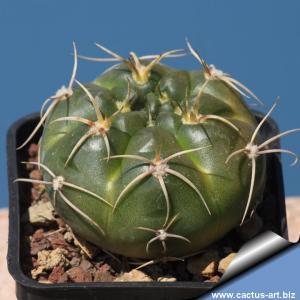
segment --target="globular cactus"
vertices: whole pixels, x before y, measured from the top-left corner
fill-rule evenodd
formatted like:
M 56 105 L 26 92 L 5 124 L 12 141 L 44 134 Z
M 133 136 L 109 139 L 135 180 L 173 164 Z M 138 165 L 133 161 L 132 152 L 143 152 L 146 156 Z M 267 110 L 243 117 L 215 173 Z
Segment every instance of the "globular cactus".
M 51 102 L 46 112 L 41 114 L 41 121 L 27 141 L 21 147 L 27 143 L 45 121 L 41 142 L 40 160 L 37 164 L 43 171 L 44 180 L 39 182 L 46 184 L 54 207 L 77 234 L 108 251 L 130 257 L 158 259 L 164 257 L 184 257 L 197 252 L 221 238 L 232 229 L 242 224 L 251 214 L 261 199 L 266 177 L 266 165 L 265 154 L 279 152 L 293 153 L 286 150 L 268 148 L 272 141 L 297 129 L 280 134 L 263 142 L 259 129 L 274 108 L 276 103 L 259 125 L 241 96 L 249 95 L 261 102 L 250 90 L 227 74 L 206 63 L 188 42 L 188 50 L 202 65 L 204 69 L 197 71 L 178 70 L 159 64 L 162 58 L 181 56 L 183 51 L 176 50 L 153 56 L 138 57 L 132 52 L 128 60 L 97 44 L 99 48 L 110 54 L 112 58 L 92 58 L 81 56 L 86 59 L 98 61 L 120 61 L 92 82 L 84 85 L 75 80 L 77 65 L 77 52 L 74 44 L 74 68 L 69 85 L 61 89 L 45 103 Z M 18 181 L 37 182 L 34 180 L 22 178 Z

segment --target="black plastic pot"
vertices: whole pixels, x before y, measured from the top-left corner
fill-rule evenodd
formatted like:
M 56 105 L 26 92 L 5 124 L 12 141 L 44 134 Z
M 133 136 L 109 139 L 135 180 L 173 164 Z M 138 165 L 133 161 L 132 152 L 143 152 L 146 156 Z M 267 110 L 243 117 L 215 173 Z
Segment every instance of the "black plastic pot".
M 25 170 L 19 162 L 27 159 L 27 150 L 16 151 L 16 146 L 20 144 L 30 133 L 38 121 L 38 114 L 32 114 L 14 123 L 9 130 L 7 140 L 8 182 L 10 195 L 9 206 L 9 240 L 7 260 L 9 272 L 16 282 L 16 294 L 18 299 L 38 300 L 45 299 L 86 299 L 141 299 L 145 300 L 150 299 L 190 299 L 195 298 L 207 292 L 217 285 L 212 283 L 190 282 L 139 282 L 85 283 L 42 284 L 26 276 L 22 269 L 22 257 L 21 253 L 23 246 L 21 243 L 23 232 L 20 221 L 21 217 L 26 211 L 29 204 L 28 200 L 30 191 L 29 185 L 18 185 L 13 183 L 14 179 L 25 176 Z M 264 223 L 264 230 L 270 230 L 286 238 L 287 238 L 287 233 L 284 192 L 283 185 L 281 164 L 277 156 L 269 154 L 267 162 L 267 172 L 268 176 L 266 188 L 264 195 L 264 200 L 259 206 L 257 211 Z M 264 134 L 267 136 L 276 134 L 278 130 L 275 122 L 269 121 L 263 128 Z M 229 234 L 234 235 L 235 231 Z

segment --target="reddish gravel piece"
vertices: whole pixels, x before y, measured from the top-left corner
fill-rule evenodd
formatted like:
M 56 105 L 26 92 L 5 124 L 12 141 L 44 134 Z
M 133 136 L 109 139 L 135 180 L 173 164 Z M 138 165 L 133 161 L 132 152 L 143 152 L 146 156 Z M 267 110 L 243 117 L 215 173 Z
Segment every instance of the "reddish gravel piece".
M 90 272 L 84 270 L 83 268 L 79 267 L 73 267 L 67 271 L 67 273 L 69 277 L 72 282 L 91 282 L 92 280 L 92 276 Z
M 36 157 L 38 154 L 39 148 L 38 144 L 32 143 L 29 147 L 28 151 L 28 155 L 31 157 Z
M 66 274 L 63 266 L 58 266 L 53 269 L 48 278 L 48 280 L 52 282 L 53 283 L 61 283 L 68 282 L 68 277 L 67 272 Z

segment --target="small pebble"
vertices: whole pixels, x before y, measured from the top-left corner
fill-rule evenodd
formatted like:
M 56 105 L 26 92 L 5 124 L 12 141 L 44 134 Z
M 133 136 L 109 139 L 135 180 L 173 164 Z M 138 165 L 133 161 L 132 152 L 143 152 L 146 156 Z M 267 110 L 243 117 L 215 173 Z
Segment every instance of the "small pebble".
M 51 246 L 50 242 L 46 239 L 41 239 L 43 240 L 36 241 L 32 241 L 30 245 L 30 254 L 33 255 L 37 255 L 40 251 L 45 250 L 50 248 Z
M 142 272 L 143 271 L 133 269 L 132 271 L 124 273 L 119 276 L 114 280 L 117 282 L 126 282 L 137 281 L 148 282 L 153 281 L 149 276 Z
M 219 262 L 218 271 L 219 272 L 223 274 L 224 273 L 225 273 L 228 267 L 236 255 L 236 253 L 232 253 L 228 255 Z
M 55 220 L 54 215 L 54 209 L 51 203 L 49 202 L 38 202 L 38 203 L 34 205 L 29 207 L 28 211 L 29 217 L 29 222 L 32 224 L 43 224 L 51 222 Z
M 81 259 L 78 257 L 72 257 L 71 261 L 70 259 L 70 264 L 72 267 L 76 267 L 80 265 Z
M 64 235 L 60 232 L 56 232 L 52 234 L 49 234 L 48 239 L 50 242 L 53 248 L 54 249 L 58 248 L 62 248 L 70 252 L 74 251 L 76 250 L 74 246 L 70 244 L 64 239 Z M 68 254 L 70 254 L 69 252 Z
M 111 269 L 110 265 L 106 264 L 104 264 L 99 267 L 98 268 L 94 273 L 94 281 L 97 282 L 111 282 L 115 280 L 115 275 L 114 277 L 111 273 L 112 269 Z
M 174 282 L 178 280 L 176 278 L 171 276 L 172 275 L 166 275 L 162 277 L 160 277 L 156 280 L 159 282 Z
M 83 268 L 79 267 L 73 267 L 67 271 L 67 273 L 69 277 L 72 282 L 91 282 L 92 280 L 92 276 L 90 272 L 84 270 Z
M 52 284 L 52 282 L 50 280 L 43 278 L 40 279 L 39 277 L 38 281 L 39 283 L 46 284 Z
M 84 259 L 82 259 L 80 265 L 80 266 L 83 270 L 87 271 L 92 268 L 93 268 L 93 266 L 88 260 Z
M 33 170 L 29 173 L 29 177 L 32 179 L 38 180 L 42 180 L 42 175 L 40 171 L 41 170 L 35 169 Z
M 204 253 L 190 258 L 188 259 L 187 266 L 188 271 L 192 274 L 200 276 L 209 277 L 214 275 L 217 269 L 218 265 L 219 256 L 217 251 L 215 250 L 211 250 L 209 251 Z
M 64 239 L 69 243 L 71 243 L 73 240 L 73 234 L 71 232 L 67 231 L 64 235 Z
M 39 148 L 38 144 L 33 143 L 31 144 L 30 145 L 28 151 L 28 153 L 30 157 L 34 157 L 38 155 Z
M 68 275 L 66 274 L 63 266 L 57 266 L 59 267 L 54 267 L 54 268 L 50 274 L 48 278 L 48 280 L 52 283 L 60 283 L 67 282 L 68 280 Z
M 65 256 L 67 252 L 67 251 L 63 249 L 57 248 L 57 249 L 49 251 L 50 250 L 43 250 L 38 252 L 38 257 L 36 262 L 36 266 L 31 272 L 32 278 L 35 279 L 39 276 L 38 275 L 42 274 L 46 271 L 52 270 L 54 267 L 59 266 L 68 265 L 68 261 Z

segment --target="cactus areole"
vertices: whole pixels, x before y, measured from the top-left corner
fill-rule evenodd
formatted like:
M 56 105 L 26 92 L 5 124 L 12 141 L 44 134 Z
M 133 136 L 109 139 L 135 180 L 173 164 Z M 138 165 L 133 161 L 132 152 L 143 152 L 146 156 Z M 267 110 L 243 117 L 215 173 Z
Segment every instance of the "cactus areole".
M 84 85 L 78 82 L 74 85 L 76 68 L 69 86 L 61 89 L 52 98 L 52 107 L 43 116 L 45 123 L 40 145 L 40 166 L 54 207 L 75 232 L 92 243 L 108 251 L 130 257 L 156 259 L 164 257 L 183 257 L 199 252 L 245 221 L 261 199 L 265 181 L 265 156 L 258 156 L 258 144 L 262 142 L 259 132 L 253 135 L 258 123 L 240 95 L 247 89 L 228 75 L 206 64 L 188 43 L 191 52 L 205 67 L 201 70 L 191 71 L 174 69 L 159 63 L 163 57 L 176 56 L 177 50 L 157 56 L 139 58 L 132 52 L 128 60 L 118 56 L 100 45 L 97 45 L 115 57 L 105 59 L 122 61 L 111 67 L 92 82 Z

